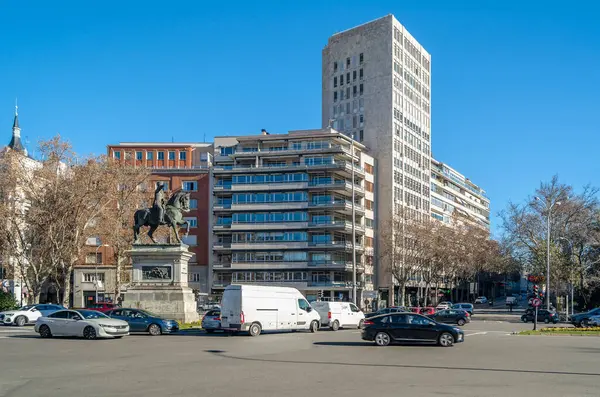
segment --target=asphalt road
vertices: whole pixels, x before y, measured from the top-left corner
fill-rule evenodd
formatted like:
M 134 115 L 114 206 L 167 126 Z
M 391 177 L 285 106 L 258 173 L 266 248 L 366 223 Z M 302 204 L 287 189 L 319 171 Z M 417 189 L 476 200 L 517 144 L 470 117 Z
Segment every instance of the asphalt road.
M 528 325 L 493 321 L 475 321 L 465 327 L 466 341 L 451 348 L 432 346 L 393 346 L 382 348 L 363 342 L 357 330 L 328 331 L 263 335 L 256 338 L 245 336 L 231 337 L 193 333 L 155 337 L 134 335 L 119 340 L 41 339 L 29 328 L 0 327 L 0 396 L 145 396 L 241 396 L 248 397 L 269 396 L 304 397 L 308 395 L 377 396 L 417 395 L 478 396 L 597 396 L 600 383 L 600 370 L 597 363 L 600 352 L 600 339 L 593 337 L 537 336 L 514 336 L 511 332 L 532 327 Z

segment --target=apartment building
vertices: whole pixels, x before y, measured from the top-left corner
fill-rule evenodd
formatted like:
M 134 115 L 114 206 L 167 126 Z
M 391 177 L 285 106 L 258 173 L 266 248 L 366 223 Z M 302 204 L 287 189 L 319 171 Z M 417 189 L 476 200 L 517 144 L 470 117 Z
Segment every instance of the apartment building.
M 431 163 L 431 216 L 436 219 L 445 223 L 450 223 L 454 220 L 460 222 L 469 222 L 477 225 L 489 231 L 490 227 L 490 201 L 487 197 L 485 191 L 467 178 L 446 164 L 432 158 Z
M 431 56 L 392 14 L 381 18 L 331 36 L 322 53 L 322 126 L 330 126 L 349 136 L 353 136 L 369 148 L 369 152 L 377 161 L 377 183 L 376 187 L 378 223 L 383 231 L 393 215 L 403 211 L 418 219 L 430 216 L 431 116 Z M 393 280 L 386 267 L 390 265 L 383 261 L 378 261 L 377 286 L 383 298 L 394 304 Z
M 190 204 L 191 210 L 187 213 L 185 218 L 190 224 L 190 233 L 184 240 L 194 255 L 190 261 L 188 270 L 190 287 L 198 291 L 200 295 L 209 295 L 209 260 L 211 253 L 211 213 L 212 199 L 210 169 L 212 164 L 213 146 L 209 143 L 123 142 L 118 144 L 107 146 L 107 153 L 111 158 L 149 168 L 152 172 L 151 181 L 151 190 L 155 189 L 158 183 L 163 183 L 168 196 L 175 191 L 181 190 L 188 191 L 191 199 Z M 109 256 L 102 254 L 102 248 L 97 255 L 95 247 L 99 240 L 90 239 L 90 248 L 86 258 L 83 273 L 89 270 L 89 265 L 96 264 L 110 264 Z M 87 304 L 93 291 L 88 287 L 81 295 Z M 109 299 L 112 292 L 107 289 L 102 296 Z M 111 276 L 100 274 L 99 279 L 110 280 Z M 88 281 L 82 280 L 82 286 L 90 287 Z M 149 199 L 147 206 L 151 205 L 152 192 L 149 192 Z M 110 272 L 110 267 L 102 268 Z M 84 274 L 82 278 L 91 277 Z M 111 247 L 105 248 L 109 252 Z
M 230 283 L 251 283 L 296 287 L 310 299 L 352 300 L 353 275 L 356 268 L 357 303 L 363 303 L 364 292 L 373 290 L 375 228 L 375 164 L 364 145 L 331 128 L 314 130 L 291 131 L 286 134 L 270 134 L 263 130 L 260 135 L 215 138 L 213 201 L 213 213 L 212 292 L 218 295 Z

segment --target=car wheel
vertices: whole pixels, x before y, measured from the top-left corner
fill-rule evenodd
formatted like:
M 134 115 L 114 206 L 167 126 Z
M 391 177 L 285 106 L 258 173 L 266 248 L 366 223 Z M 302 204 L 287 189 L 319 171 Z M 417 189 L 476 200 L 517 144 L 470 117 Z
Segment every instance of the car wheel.
M 84 329 L 83 336 L 86 339 L 93 340 L 97 338 L 97 334 L 95 329 L 91 326 L 88 326 Z
M 582 324 L 581 326 L 585 327 L 589 327 L 589 323 L 588 319 L 584 319 L 581 323 Z
M 49 326 L 45 325 L 42 325 L 39 329 L 39 333 L 42 338 L 51 338 L 52 336 L 51 330 L 50 330 Z
M 454 344 L 454 339 L 453 335 L 447 332 L 443 332 L 440 336 L 438 340 L 439 345 L 443 347 L 450 347 Z
M 24 316 L 18 316 L 15 320 L 15 325 L 19 327 L 24 327 L 27 322 L 27 318 Z
M 209 334 L 214 332 L 214 330 L 212 329 L 207 329 L 205 330 L 207 334 L 208 332 Z
M 523 323 L 527 323 L 527 319 L 524 315 L 523 317 L 522 315 L 521 320 Z
M 457 322 L 458 325 L 460 326 L 464 326 L 465 324 L 465 320 L 463 319 L 459 319 Z
M 331 330 L 335 331 L 339 330 L 340 326 L 339 321 L 335 320 L 332 324 L 331 326 Z
M 358 328 L 358 329 L 362 329 L 364 326 L 364 319 L 362 319 L 359 321 Z
M 316 333 L 317 332 L 319 328 L 319 324 L 318 321 L 312 321 L 310 326 L 310 330 L 312 333 Z
M 123 338 L 123 336 L 115 336 L 114 339 L 119 339 Z
M 148 333 L 152 336 L 157 336 L 161 335 L 162 331 L 160 326 L 156 324 L 151 324 L 148 328 Z
M 253 323 L 250 327 L 249 332 L 250 336 L 254 337 L 259 336 L 262 330 L 261 325 L 258 323 Z
M 544 321 L 545 324 L 549 324 L 550 321 L 547 317 Z
M 387 346 L 390 344 L 391 340 L 390 335 L 384 332 L 378 332 L 375 336 L 375 342 L 377 346 Z

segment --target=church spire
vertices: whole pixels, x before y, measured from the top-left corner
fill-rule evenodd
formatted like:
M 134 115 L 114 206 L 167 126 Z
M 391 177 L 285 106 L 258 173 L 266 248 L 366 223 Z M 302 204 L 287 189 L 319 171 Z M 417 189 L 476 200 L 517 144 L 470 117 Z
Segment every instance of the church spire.
M 12 138 L 8 146 L 10 148 L 19 152 L 24 152 L 26 155 L 26 150 L 21 141 L 21 137 L 20 133 L 21 131 L 19 126 L 18 113 L 18 106 L 16 103 L 15 108 L 15 113 L 12 131 Z

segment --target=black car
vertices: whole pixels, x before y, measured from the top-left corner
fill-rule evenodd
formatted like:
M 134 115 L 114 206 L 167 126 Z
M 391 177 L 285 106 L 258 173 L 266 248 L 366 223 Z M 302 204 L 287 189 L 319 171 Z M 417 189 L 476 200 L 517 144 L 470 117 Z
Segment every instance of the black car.
M 470 322 L 470 315 L 465 310 L 450 309 L 446 310 L 442 310 L 435 313 L 427 316 L 428 317 L 439 323 L 458 324 L 456 325 L 462 326 Z
M 436 322 L 424 316 L 413 313 L 391 313 L 370 318 L 364 322 L 364 327 L 362 333 L 362 340 L 374 341 L 379 346 L 386 346 L 393 342 L 438 344 L 444 347 L 450 347 L 455 343 L 464 342 L 464 334 L 462 330 L 454 327 Z
M 594 309 L 584 313 L 579 313 L 569 317 L 569 320 L 574 326 L 579 327 L 587 327 L 589 318 L 593 316 L 597 316 L 600 315 L 600 308 L 596 308 Z
M 365 318 L 371 318 L 380 315 L 393 313 L 410 312 L 406 307 L 400 306 L 392 306 L 394 307 L 382 308 L 375 312 L 365 314 Z
M 552 311 L 549 311 L 545 309 L 538 309 L 537 322 L 543 322 L 547 324 L 552 322 L 552 323 L 556 324 L 559 322 L 559 318 L 556 312 Z M 534 321 L 535 309 L 527 309 L 525 313 L 521 316 L 521 320 L 525 323 L 530 321 L 532 322 Z

